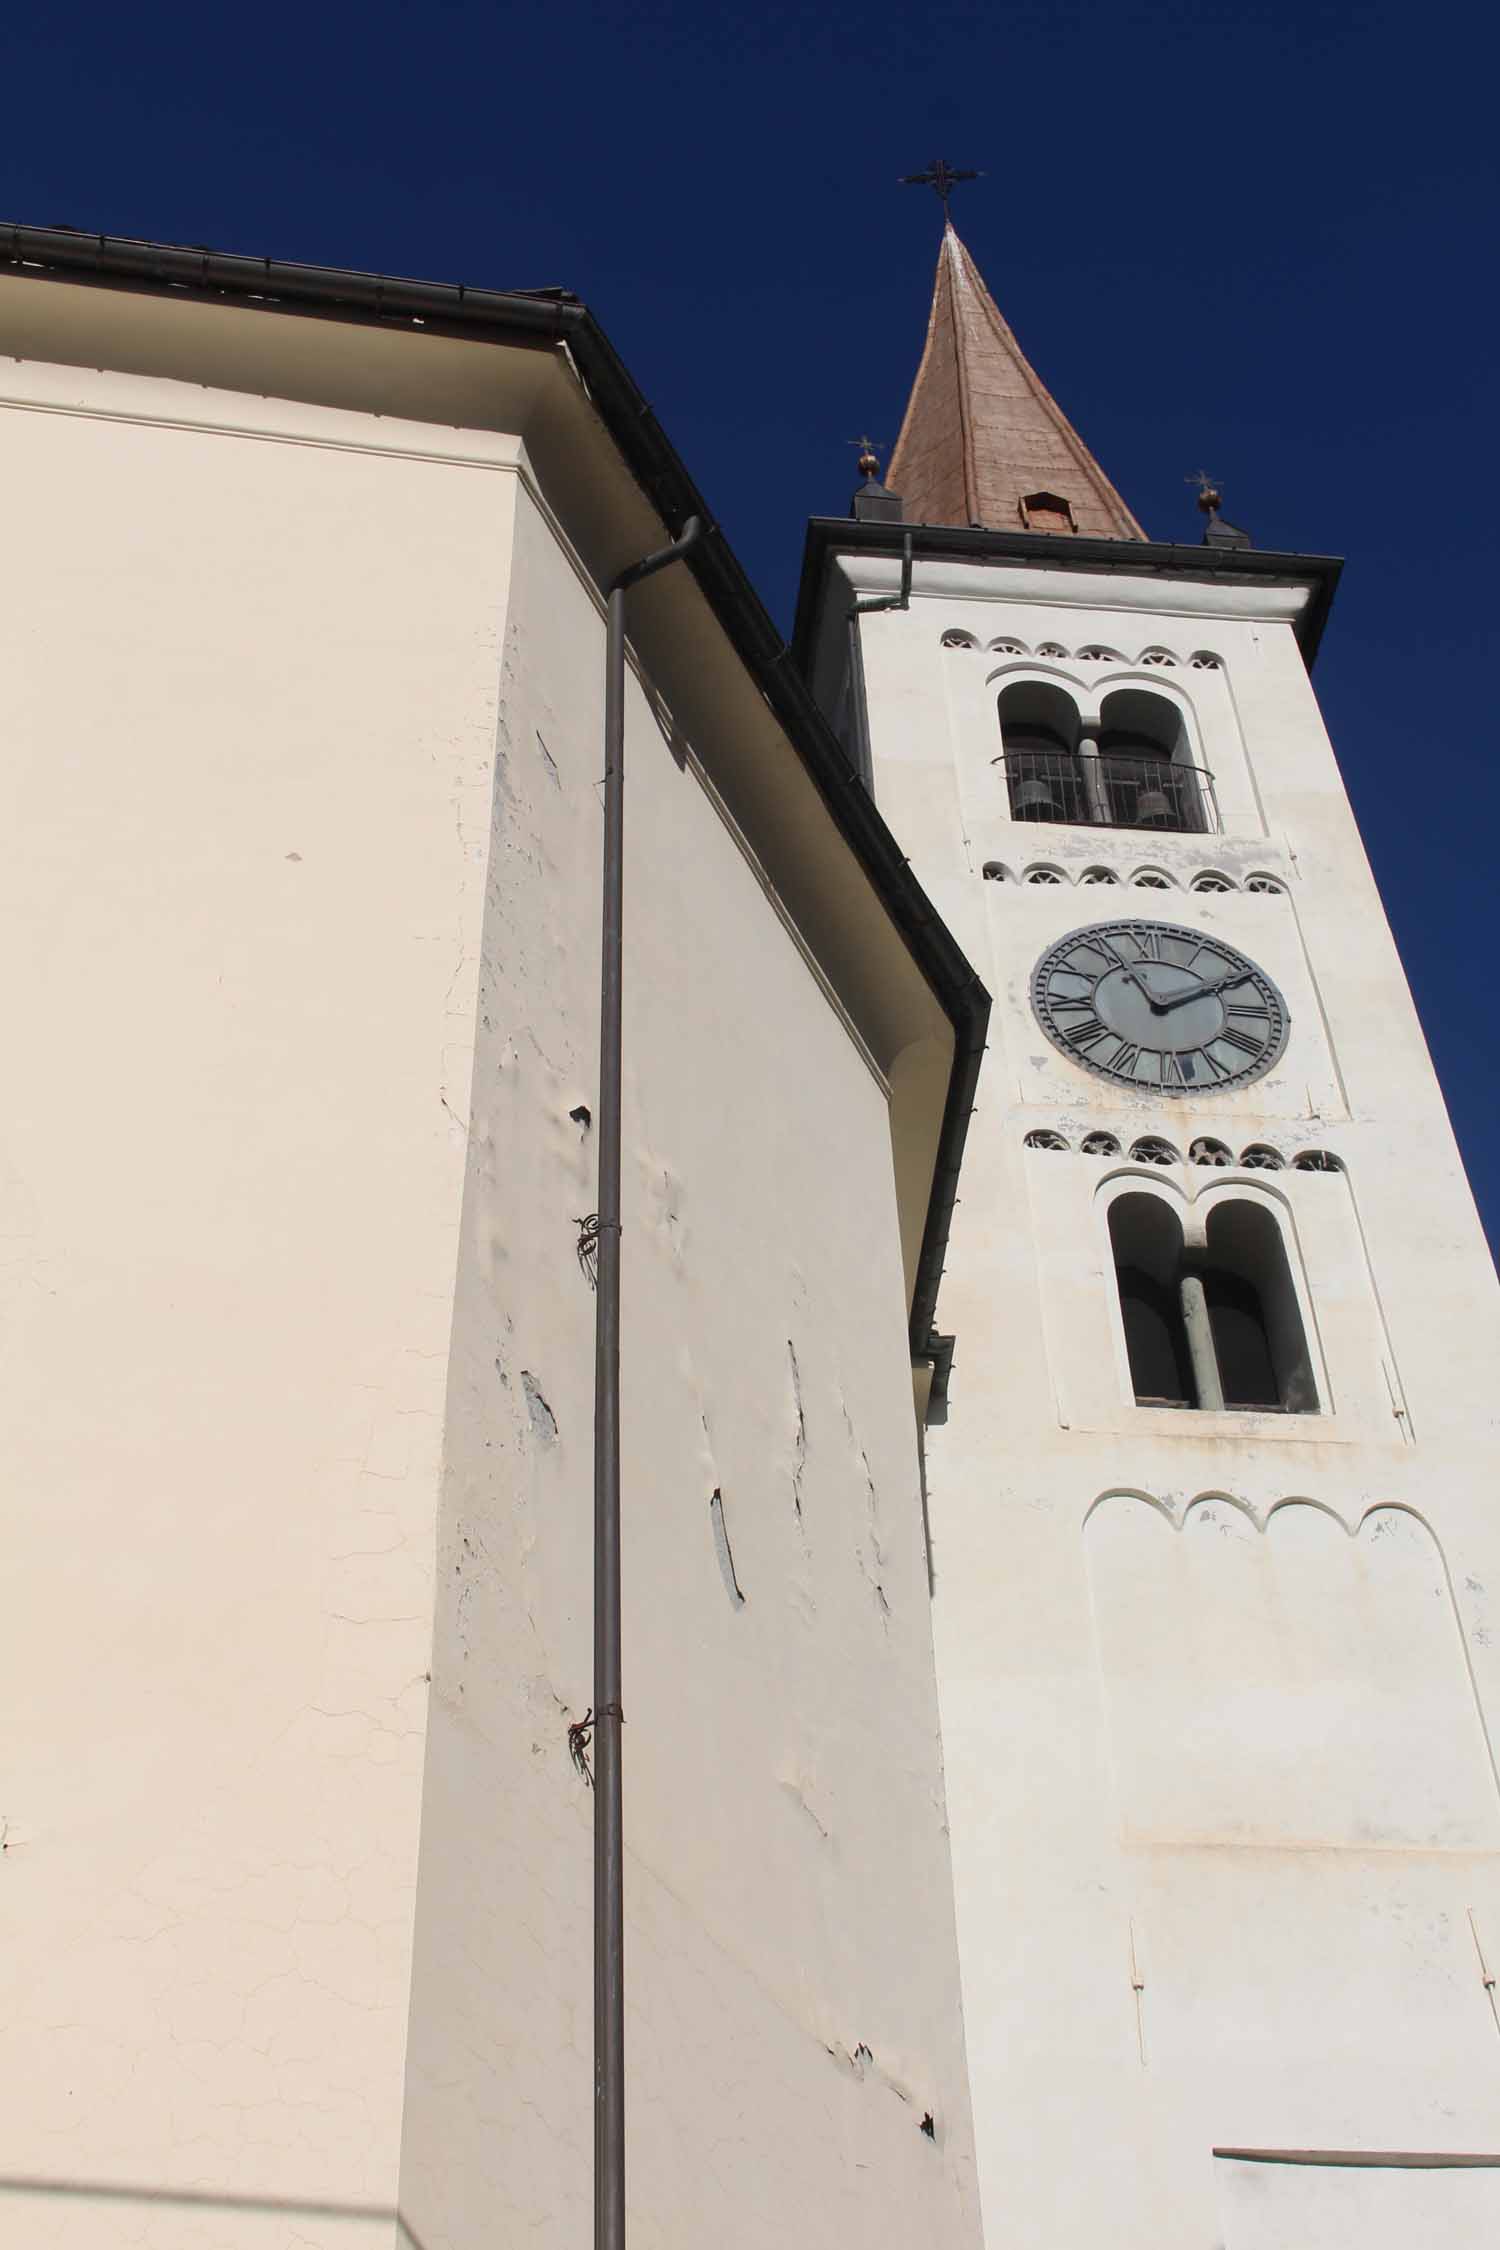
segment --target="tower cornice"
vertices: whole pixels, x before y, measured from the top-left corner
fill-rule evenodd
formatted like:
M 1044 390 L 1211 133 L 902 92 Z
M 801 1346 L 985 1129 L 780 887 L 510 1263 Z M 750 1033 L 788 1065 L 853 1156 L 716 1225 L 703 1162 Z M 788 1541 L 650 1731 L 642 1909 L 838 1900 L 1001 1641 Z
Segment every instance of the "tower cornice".
M 840 517 L 809 520 L 792 646 L 797 665 L 806 672 L 811 666 L 830 567 L 836 557 L 887 558 L 898 566 L 908 551 L 915 563 L 951 563 L 967 576 L 979 565 L 1097 578 L 1099 574 L 1226 590 L 1306 589 L 1293 621 L 1297 639 L 1309 669 L 1315 658 L 1342 568 L 1340 559 L 1248 549 L 1224 550 L 1192 544 L 861 521 Z

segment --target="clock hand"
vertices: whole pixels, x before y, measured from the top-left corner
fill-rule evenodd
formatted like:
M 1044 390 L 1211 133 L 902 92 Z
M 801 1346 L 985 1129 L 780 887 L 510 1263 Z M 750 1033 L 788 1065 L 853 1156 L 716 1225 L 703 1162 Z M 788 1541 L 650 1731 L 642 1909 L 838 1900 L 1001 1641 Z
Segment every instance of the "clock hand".
M 1149 988 L 1132 969 L 1126 969 L 1123 973 L 1122 981 L 1133 983 L 1141 993 L 1154 1013 L 1163 1013 L 1171 1003 L 1158 1001 Z
M 1191 990 L 1169 997 L 1161 1003 L 1161 1012 L 1168 1012 L 1191 1001 L 1213 996 L 1235 985 L 1246 981 L 1252 972 L 1248 971 L 1233 972 L 1211 983 L 1201 984 Z

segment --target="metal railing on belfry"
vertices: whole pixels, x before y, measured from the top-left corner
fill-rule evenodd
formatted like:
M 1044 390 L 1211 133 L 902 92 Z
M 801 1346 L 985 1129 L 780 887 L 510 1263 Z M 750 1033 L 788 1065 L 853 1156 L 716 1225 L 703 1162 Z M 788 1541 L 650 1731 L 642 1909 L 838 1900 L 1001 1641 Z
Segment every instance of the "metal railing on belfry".
M 993 762 L 1005 780 L 1012 819 L 1020 821 L 1180 833 L 1209 833 L 1217 824 L 1213 811 L 1213 777 L 1209 770 L 1172 760 L 1102 752 L 1090 758 L 1063 750 L 1017 749 L 1000 755 Z

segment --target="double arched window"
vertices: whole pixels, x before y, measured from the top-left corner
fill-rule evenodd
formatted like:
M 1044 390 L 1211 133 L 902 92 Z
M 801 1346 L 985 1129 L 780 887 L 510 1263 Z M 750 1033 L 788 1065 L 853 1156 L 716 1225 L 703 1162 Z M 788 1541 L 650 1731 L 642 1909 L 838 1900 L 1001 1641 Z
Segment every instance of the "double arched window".
M 1207 828 L 1205 773 L 1191 763 L 1191 747 L 1182 710 L 1168 697 L 1146 688 L 1122 686 L 1104 694 L 1095 720 L 1087 721 L 1073 697 L 1061 686 L 1043 679 L 1010 681 L 999 693 L 1002 759 L 1012 818 L 1019 820 L 1199 833 Z
M 1109 1230 L 1132 1385 L 1137 1404 L 1224 1411 L 1317 1412 L 1317 1388 L 1283 1233 L 1271 1209 L 1248 1198 L 1223 1198 L 1210 1208 L 1200 1244 L 1188 1244 L 1177 1211 L 1161 1196 L 1144 1190 L 1118 1195 L 1109 1206 Z

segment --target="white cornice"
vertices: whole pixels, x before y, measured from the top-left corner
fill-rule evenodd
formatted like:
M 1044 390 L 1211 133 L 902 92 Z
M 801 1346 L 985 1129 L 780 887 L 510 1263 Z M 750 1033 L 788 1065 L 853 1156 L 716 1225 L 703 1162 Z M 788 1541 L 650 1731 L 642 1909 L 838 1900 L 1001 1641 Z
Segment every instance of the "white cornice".
M 1050 568 L 1038 566 L 918 557 L 913 564 L 911 587 L 912 598 L 1013 603 L 1209 618 L 1293 622 L 1305 610 L 1312 590 L 1307 583 L 1228 580 Z M 900 591 L 902 567 L 897 558 L 846 553 L 835 557 L 837 569 L 857 597 L 891 595 Z

